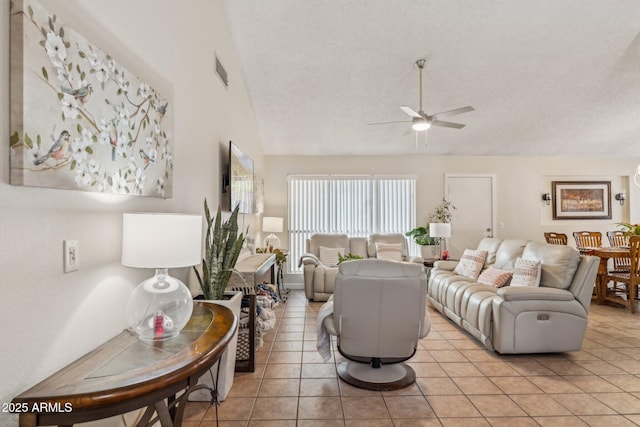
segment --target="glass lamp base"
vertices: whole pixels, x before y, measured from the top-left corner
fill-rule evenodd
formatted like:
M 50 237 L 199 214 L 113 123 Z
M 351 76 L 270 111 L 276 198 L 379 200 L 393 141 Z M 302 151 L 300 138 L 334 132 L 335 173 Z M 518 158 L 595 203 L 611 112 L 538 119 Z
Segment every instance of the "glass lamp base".
M 146 341 L 154 341 L 165 340 L 176 336 L 189 320 L 193 309 L 193 303 L 191 294 L 187 287 L 179 280 L 168 275 L 167 269 L 158 269 L 153 277 L 143 282 L 134 289 L 126 305 L 127 319 L 131 329 L 137 334 L 139 339 Z
M 275 248 L 279 248 L 281 244 L 281 242 L 279 238 L 274 234 L 270 234 L 265 238 L 264 243 L 265 247 L 267 248 L 271 247 Z

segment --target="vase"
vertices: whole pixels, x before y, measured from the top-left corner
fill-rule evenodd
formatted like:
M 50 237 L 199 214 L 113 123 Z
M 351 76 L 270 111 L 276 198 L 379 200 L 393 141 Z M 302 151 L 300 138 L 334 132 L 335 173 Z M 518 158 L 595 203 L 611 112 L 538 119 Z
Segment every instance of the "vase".
M 432 260 L 436 258 L 438 245 L 421 245 L 420 247 L 421 251 L 421 255 L 424 260 Z
M 199 378 L 198 385 L 203 384 L 209 387 L 213 388 L 212 376 L 214 379 L 217 373 L 218 363 L 220 363 L 220 370 L 218 376 L 218 400 L 224 402 L 233 384 L 235 370 L 237 346 L 238 330 L 236 330 L 235 334 L 220 358 L 219 362 L 216 362 L 206 373 Z M 209 302 L 227 307 L 235 314 L 239 323 L 243 293 L 239 291 L 226 291 L 225 294 L 230 299 L 216 300 L 203 300 Z M 211 396 L 210 390 L 205 389 L 195 391 L 189 395 L 189 401 L 211 401 Z

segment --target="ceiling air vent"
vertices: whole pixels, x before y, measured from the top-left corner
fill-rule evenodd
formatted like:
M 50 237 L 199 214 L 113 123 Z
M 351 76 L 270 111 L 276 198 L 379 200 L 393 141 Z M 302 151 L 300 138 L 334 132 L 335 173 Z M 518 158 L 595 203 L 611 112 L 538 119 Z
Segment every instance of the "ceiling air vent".
M 228 88 L 228 77 L 227 73 L 222 64 L 216 54 L 215 59 L 215 68 L 216 72 L 222 81 L 226 88 L 227 86 Z

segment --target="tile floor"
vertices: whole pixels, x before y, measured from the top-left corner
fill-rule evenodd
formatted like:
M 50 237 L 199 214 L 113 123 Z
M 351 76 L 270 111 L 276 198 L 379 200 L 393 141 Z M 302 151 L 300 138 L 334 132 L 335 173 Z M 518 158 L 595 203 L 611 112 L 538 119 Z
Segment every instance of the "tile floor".
M 457 426 L 602 426 L 611 427 L 640 425 L 640 314 L 631 314 L 623 308 L 591 305 L 588 329 L 582 350 L 572 353 L 503 356 L 486 350 L 466 333 L 430 307 L 432 329 L 410 362 L 416 372 L 417 383 L 405 389 L 393 392 L 373 392 L 352 387 L 337 379 L 335 363 L 344 360 L 336 351 L 331 361 L 324 364 L 315 349 L 315 320 L 322 303 L 307 302 L 302 291 L 292 291 L 289 300 L 276 308 L 278 322 L 275 329 L 266 335 L 264 345 L 257 353 L 257 370 L 253 373 L 237 373 L 229 396 L 219 407 L 219 426 L 297 427 Z M 214 408 L 205 403 L 192 402 L 187 405 L 184 427 L 207 427 L 216 425 Z

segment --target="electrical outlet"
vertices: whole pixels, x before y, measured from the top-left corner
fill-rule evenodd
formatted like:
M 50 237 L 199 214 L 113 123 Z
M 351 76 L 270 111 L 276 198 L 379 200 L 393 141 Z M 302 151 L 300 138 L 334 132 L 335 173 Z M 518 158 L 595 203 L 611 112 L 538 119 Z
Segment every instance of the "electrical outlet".
M 63 256 L 64 260 L 63 267 L 65 274 L 73 271 L 79 270 L 80 265 L 79 258 L 79 244 L 77 240 L 63 240 Z

